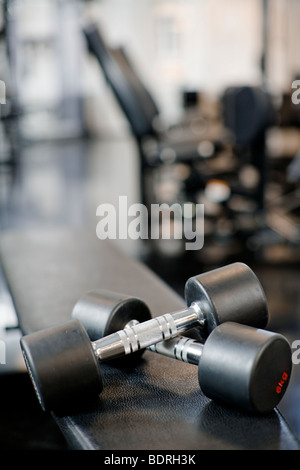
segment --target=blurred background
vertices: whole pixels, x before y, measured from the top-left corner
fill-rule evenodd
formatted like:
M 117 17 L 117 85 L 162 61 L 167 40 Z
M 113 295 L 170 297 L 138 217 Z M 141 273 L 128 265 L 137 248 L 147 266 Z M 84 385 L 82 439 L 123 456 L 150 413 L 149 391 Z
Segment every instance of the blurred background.
M 300 86 L 299 20 L 300 4 L 297 0 L 96 0 L 1 0 L 0 9 L 0 231 L 61 227 L 83 228 L 96 232 L 98 205 L 111 202 L 118 209 L 119 196 L 127 196 L 128 204 L 143 203 L 148 208 L 155 204 L 190 206 L 188 217 L 195 230 L 199 228 L 196 218 L 196 204 L 204 204 L 204 246 L 199 250 L 186 251 L 184 233 L 178 234 L 182 227 L 166 207 L 172 227 L 171 239 L 143 240 L 113 240 L 121 250 L 145 263 L 182 295 L 187 277 L 236 260 L 247 262 L 257 273 L 266 291 L 270 312 L 270 329 L 286 334 L 291 344 L 300 337 L 300 270 L 300 108 L 297 91 Z M 290 387 L 281 405 L 281 409 L 294 432 L 300 437 L 300 413 L 296 406 L 299 390 L 299 373 L 296 365 Z M 3 275 L 0 288 L 1 328 L 7 344 L 13 343 L 17 323 Z M 36 409 L 37 417 L 27 442 L 28 446 L 64 446 L 51 428 L 44 436 L 36 431 L 42 418 Z M 25 428 L 20 420 L 20 430 L 14 425 L 15 440 L 19 442 Z M 9 447 L 12 441 L 2 435 L 2 442 Z M 4 426 L 9 426 L 12 417 L 8 412 Z M 14 381 L 7 396 L 13 396 Z M 12 368 L 21 366 L 12 361 Z M 163 217 L 159 229 L 163 231 Z

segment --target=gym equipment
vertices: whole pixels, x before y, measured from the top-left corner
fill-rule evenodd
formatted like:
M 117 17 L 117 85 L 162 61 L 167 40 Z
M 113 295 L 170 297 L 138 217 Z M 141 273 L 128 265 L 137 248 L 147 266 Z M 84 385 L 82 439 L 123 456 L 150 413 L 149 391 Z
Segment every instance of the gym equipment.
M 158 352 L 171 351 L 174 357 L 185 358 L 186 362 L 198 363 L 199 384 L 204 394 L 213 399 L 251 411 L 265 413 L 273 409 L 285 393 L 291 372 L 291 351 L 286 339 L 280 335 L 266 331 L 230 322 L 217 326 L 203 345 L 188 339 L 182 346 L 182 339 L 176 339 L 175 344 L 167 341 L 153 348 Z M 109 358 L 110 351 L 105 337 L 92 343 L 79 320 L 73 319 L 62 325 L 30 334 L 21 338 L 21 346 L 25 361 L 41 406 L 45 411 L 60 410 L 77 402 L 100 394 L 103 388 L 101 371 L 98 361 Z M 112 351 L 112 357 L 116 351 Z
M 188 279 L 186 286 L 186 303 L 193 305 L 194 299 L 209 299 L 206 304 L 199 302 L 200 306 L 206 305 L 208 318 L 215 319 L 210 305 L 214 305 L 217 312 L 225 313 L 217 318 L 222 325 L 222 329 L 211 321 L 206 331 L 205 347 L 198 341 L 184 337 L 177 337 L 166 341 L 156 342 L 145 349 L 192 364 L 198 365 L 198 375 L 200 388 L 208 397 L 252 411 L 265 413 L 272 410 L 280 401 L 288 384 L 291 369 L 290 348 L 285 338 L 277 334 L 226 321 L 226 316 L 230 317 L 231 312 L 229 304 L 223 305 L 229 291 L 240 301 L 239 306 L 241 310 L 252 304 L 250 298 L 253 294 L 255 283 L 261 295 L 261 286 L 248 267 L 239 263 L 230 266 Z M 138 327 L 138 312 L 147 311 L 147 306 L 138 299 L 107 291 L 96 290 L 88 293 L 79 300 L 73 309 L 72 316 L 81 321 L 91 340 L 116 332 L 119 327 L 124 327 L 124 332 L 129 332 L 131 327 Z M 253 313 L 252 319 L 240 312 L 240 319 L 266 325 L 266 315 L 261 319 Z M 257 295 L 254 305 L 266 308 L 265 298 L 261 296 L 259 303 Z M 232 292 L 234 282 L 233 269 L 239 269 L 239 284 L 236 275 L 235 282 L 236 292 Z M 242 271 L 247 278 L 248 283 L 243 279 L 244 287 L 242 291 Z M 246 290 L 246 286 L 250 287 L 249 278 L 252 273 L 252 289 Z M 244 298 L 246 291 L 250 297 Z M 132 336 L 128 335 L 128 342 Z M 239 319 L 237 313 L 235 319 Z M 224 384 L 222 389 L 220 383 Z
M 192 364 L 198 365 L 198 379 L 201 390 L 209 398 L 253 412 L 264 413 L 270 412 L 280 401 L 286 391 L 289 381 L 292 367 L 290 346 L 285 338 L 281 335 L 268 331 L 228 322 L 218 326 L 210 335 L 204 345 L 190 338 L 181 337 L 152 345 L 148 349 L 154 352 Z
M 210 271 L 188 279 L 185 286 L 185 297 L 187 308 L 151 319 L 151 315 L 147 307 L 141 300 L 103 290 L 95 290 L 87 293 L 75 305 L 72 314 L 72 318 L 78 319 L 84 326 L 91 340 L 97 340 L 106 336 L 107 347 L 109 351 L 110 359 L 114 348 L 116 357 L 136 351 L 140 351 L 157 342 L 172 338 L 189 330 L 195 328 L 200 340 L 205 340 L 216 326 L 226 321 L 230 321 L 259 328 L 265 328 L 268 321 L 268 309 L 265 295 L 262 286 L 254 273 L 246 264 L 237 262 Z M 144 324 L 136 325 L 132 329 L 129 323 L 134 320 Z M 126 326 L 126 334 L 120 331 Z
M 236 263 L 190 278 L 186 284 L 185 295 L 188 308 L 151 319 L 150 311 L 142 300 L 119 295 L 106 291 L 90 292 L 76 304 L 72 313 L 73 319 L 66 324 L 33 333 L 21 338 L 21 348 L 38 397 L 43 409 L 50 409 L 63 403 L 71 397 L 75 398 L 87 393 L 100 393 L 103 387 L 101 375 L 97 362 L 97 358 L 102 362 L 129 355 L 133 353 L 142 354 L 144 349 L 156 343 L 172 338 L 192 328 L 203 329 L 203 337 L 207 337 L 220 322 L 237 319 L 242 322 L 265 326 L 268 315 L 265 297 L 261 285 L 251 269 L 242 263 Z M 124 330 L 118 330 L 120 325 L 125 326 Z M 95 338 L 98 333 L 98 339 L 91 342 L 91 338 Z

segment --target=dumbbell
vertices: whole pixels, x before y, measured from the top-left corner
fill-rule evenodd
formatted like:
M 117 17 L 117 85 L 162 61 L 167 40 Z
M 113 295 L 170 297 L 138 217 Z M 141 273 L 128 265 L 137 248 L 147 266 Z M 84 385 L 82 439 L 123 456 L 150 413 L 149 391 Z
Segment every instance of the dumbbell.
M 235 323 L 227 322 L 216 327 L 203 344 L 193 339 L 185 337 L 179 337 L 155 344 L 147 348 L 156 353 L 198 366 L 198 382 L 203 393 L 210 399 L 251 412 L 264 414 L 273 410 L 281 400 L 287 389 L 292 369 L 291 349 L 287 340 L 280 334 Z
M 116 293 L 99 289 L 89 292 L 80 298 L 74 307 L 72 313 L 72 318 L 78 319 L 84 326 L 91 340 L 96 341 L 100 338 L 105 338 L 101 343 L 101 360 L 105 362 L 107 350 L 109 360 L 121 357 L 123 362 L 123 357 L 129 354 L 136 353 L 129 357 L 130 361 L 138 355 L 142 355 L 145 349 L 152 344 L 172 338 L 193 329 L 196 333 L 200 340 L 205 340 L 216 326 L 226 321 L 230 321 L 259 328 L 265 328 L 268 321 L 268 309 L 265 295 L 259 280 L 251 269 L 243 263 L 234 263 L 188 279 L 185 286 L 185 299 L 187 308 L 153 318 L 146 304 L 139 299 Z M 104 343 L 107 348 L 103 349 Z
M 253 272 L 244 264 L 236 263 L 190 279 L 186 283 L 185 295 L 189 308 L 144 321 L 145 318 L 151 318 L 150 311 L 140 299 L 122 299 L 117 302 L 111 297 L 111 293 L 106 293 L 106 297 L 102 294 L 102 321 L 90 321 L 100 311 L 96 309 L 91 316 L 95 299 L 91 294 L 78 302 L 73 311 L 73 316 L 81 314 L 85 328 L 76 318 L 66 324 L 33 333 L 21 338 L 21 346 L 27 367 L 42 407 L 46 410 L 59 406 L 73 397 L 78 397 L 86 392 L 100 393 L 102 389 L 102 379 L 97 360 L 104 361 L 137 352 L 142 353 L 144 349 L 153 344 L 174 337 L 191 328 L 196 326 L 203 331 L 204 336 L 209 334 L 220 321 L 238 319 L 258 326 L 267 322 L 267 308 L 264 294 L 260 284 Z M 93 331 L 88 331 L 91 326 L 103 329 L 105 335 L 109 329 L 114 329 L 121 321 L 126 328 L 110 334 L 94 341 L 88 337 L 85 327 L 92 337 Z M 99 298 L 96 297 L 96 304 L 99 308 Z M 129 326 L 132 321 L 138 325 Z M 135 304 L 135 309 L 127 308 Z M 233 295 L 232 301 L 227 299 Z

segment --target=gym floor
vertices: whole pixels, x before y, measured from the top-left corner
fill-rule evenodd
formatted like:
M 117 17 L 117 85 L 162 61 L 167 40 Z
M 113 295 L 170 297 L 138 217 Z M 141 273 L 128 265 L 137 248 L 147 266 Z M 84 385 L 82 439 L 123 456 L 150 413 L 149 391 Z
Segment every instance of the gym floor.
M 95 232 L 97 223 L 96 210 L 100 203 L 109 203 L 118 204 L 118 197 L 125 194 L 128 198 L 128 204 L 138 201 L 139 163 L 137 151 L 133 140 L 127 136 L 112 136 L 94 141 L 82 140 L 57 143 L 38 143 L 26 146 L 17 152 L 15 160 L 9 164 L 0 163 L 0 231 L 32 229 L 43 227 L 67 226 L 76 228 L 86 227 Z M 4 406 L 1 414 L 0 449 L 66 449 L 67 445 L 52 419 L 41 411 L 33 393 L 27 374 L 22 372 L 22 364 L 18 364 L 14 370 L 0 365 L 0 380 Z M 269 329 L 285 334 L 291 343 L 300 338 L 300 280 L 298 263 L 281 263 L 263 262 L 245 257 L 240 253 L 238 260 L 247 262 L 254 269 L 261 281 L 266 292 L 270 313 Z M 172 260 L 160 260 L 151 256 L 146 259 L 148 264 L 161 277 L 182 295 L 184 283 L 188 276 L 196 274 L 197 265 L 182 266 L 180 261 Z M 279 407 L 294 433 L 300 438 L 300 414 L 298 403 L 300 380 L 299 366 L 296 364 L 289 388 Z M 138 241 L 125 240 L 121 248 L 131 256 L 140 257 L 143 252 Z M 7 294 L 4 277 L 0 275 L 0 300 L 2 307 L 7 301 Z M 13 333 L 15 322 L 11 309 L 7 316 L 7 325 L 1 320 L 4 330 L 8 325 Z

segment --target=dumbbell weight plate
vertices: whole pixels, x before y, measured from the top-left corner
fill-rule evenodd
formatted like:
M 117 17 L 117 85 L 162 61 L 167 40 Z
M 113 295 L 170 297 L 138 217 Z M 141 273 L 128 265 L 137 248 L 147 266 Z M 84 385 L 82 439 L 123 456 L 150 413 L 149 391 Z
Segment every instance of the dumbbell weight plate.
M 201 339 L 205 340 L 217 325 L 230 321 L 255 327 L 256 328 L 265 328 L 268 322 L 268 309 L 265 294 L 261 285 L 258 279 L 252 270 L 244 263 L 237 262 L 190 278 L 185 285 L 185 299 L 188 307 L 195 301 L 199 301 L 206 320 L 205 328 L 198 331 Z
M 61 325 L 32 333 L 21 338 L 20 343 L 24 358 L 39 401 L 44 411 L 56 410 L 70 406 L 77 401 L 82 401 L 87 394 L 91 396 L 100 394 L 103 388 L 102 378 L 98 362 L 93 350 L 89 337 L 80 322 L 76 320 L 71 320 Z
M 287 340 L 281 335 L 268 331 L 228 322 L 217 327 L 206 340 L 199 362 L 198 373 L 199 384 L 204 394 L 210 398 L 230 404 L 240 405 L 243 409 L 247 409 L 252 412 L 265 413 L 270 412 L 279 402 L 284 394 L 289 382 L 292 368 L 291 349 Z
M 136 297 L 132 297 L 122 294 L 100 289 L 96 289 L 82 296 L 75 305 L 72 312 L 72 318 L 79 320 L 84 327 L 91 341 L 95 341 L 125 328 L 125 326 L 133 320 L 142 323 L 151 319 L 151 313 L 146 303 Z M 134 365 L 140 358 L 145 350 L 140 350 L 132 354 L 110 361 L 110 364 L 116 364 L 126 366 Z

